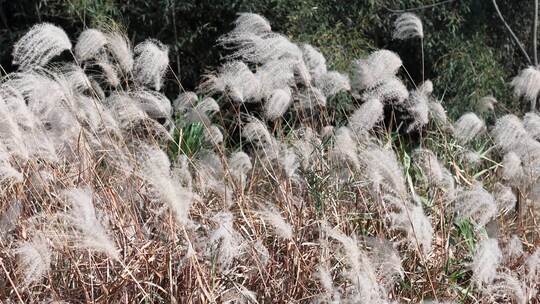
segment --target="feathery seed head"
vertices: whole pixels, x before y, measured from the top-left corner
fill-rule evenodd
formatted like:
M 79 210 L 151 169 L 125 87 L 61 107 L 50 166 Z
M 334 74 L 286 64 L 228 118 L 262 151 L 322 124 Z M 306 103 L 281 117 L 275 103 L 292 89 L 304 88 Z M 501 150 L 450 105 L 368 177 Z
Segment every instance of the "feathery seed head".
M 93 199 L 93 191 L 88 188 L 73 188 L 64 191 L 64 196 L 71 205 L 71 209 L 66 216 L 69 221 L 78 232 L 75 236 L 79 246 L 90 249 L 103 252 L 113 259 L 118 260 L 119 256 L 114 243 L 108 235 L 105 228 L 99 221 L 94 208 Z
M 502 258 L 502 253 L 499 247 L 497 239 L 490 238 L 483 240 L 479 243 L 471 265 L 471 268 L 473 272 L 473 279 L 476 284 L 480 286 L 491 283 L 495 278 L 497 274 L 497 269 L 501 262 Z
M 539 140 L 540 138 L 540 116 L 537 114 L 533 112 L 529 112 L 524 115 L 523 120 L 523 124 L 525 129 L 533 139 Z
M 266 209 L 257 213 L 262 217 L 264 221 L 271 225 L 277 235 L 282 238 L 286 240 L 293 240 L 293 230 L 291 225 L 285 221 L 285 220 L 278 211 L 271 209 Z
M 23 273 L 23 279 L 22 286 L 26 287 L 45 276 L 51 267 L 52 255 L 52 251 L 43 235 L 37 234 L 29 241 L 20 242 L 14 252 L 18 255 L 18 261 L 19 267 Z
M 311 75 L 313 79 L 318 79 L 323 75 L 327 73 L 326 59 L 319 51 L 312 46 L 308 44 L 302 45 L 303 58 L 305 63 L 308 68 Z
M 393 38 L 403 40 L 414 38 L 424 38 L 423 27 L 422 22 L 419 17 L 414 14 L 410 13 L 403 13 L 395 20 L 394 27 Z
M 283 116 L 289 107 L 292 102 L 292 98 L 290 88 L 284 89 L 278 89 L 274 90 L 269 99 L 264 106 L 264 114 L 267 120 L 275 120 Z
M 498 182 L 494 186 L 494 190 L 493 195 L 495 198 L 499 211 L 505 213 L 511 210 L 515 207 L 517 200 L 516 196 L 513 192 L 511 188 L 502 184 Z
M 481 114 L 492 112 L 495 110 L 495 105 L 497 104 L 497 100 L 492 96 L 485 96 L 478 100 L 476 106 L 476 111 Z
M 325 97 L 329 97 L 334 95 L 342 91 L 348 91 L 351 89 L 349 79 L 347 75 L 340 73 L 336 71 L 330 71 L 325 74 L 315 80 L 315 86 L 320 89 Z
M 134 47 L 135 58 L 133 66 L 133 73 L 136 79 L 140 84 L 154 88 L 159 91 L 162 85 L 164 76 L 169 63 L 168 54 L 169 50 L 167 46 L 156 40 L 152 39 L 148 39 Z
M 486 129 L 484 121 L 479 118 L 476 114 L 470 112 L 462 115 L 454 124 L 454 134 L 457 139 L 463 144 L 467 143 L 485 131 Z
M 13 64 L 18 65 L 20 70 L 28 70 L 33 67 L 38 67 L 46 65 L 51 59 L 66 50 L 71 50 L 72 45 L 68 36 L 61 28 L 49 23 L 42 23 L 35 25 L 14 45 L 13 56 Z
M 476 184 L 472 189 L 460 191 L 454 199 L 455 206 L 454 207 L 454 211 L 458 213 L 458 218 L 464 218 L 472 220 L 476 223 L 478 227 L 483 227 L 494 217 L 498 214 L 498 206 L 493 196 L 480 185 Z
M 508 181 L 513 184 L 517 184 L 522 177 L 523 171 L 521 160 L 518 155 L 514 152 L 509 152 L 504 155 L 502 162 L 501 176 L 504 180 Z
M 361 133 L 366 132 L 372 129 L 383 117 L 384 111 L 384 107 L 379 99 L 374 98 L 367 101 L 360 106 L 349 118 L 349 125 L 352 130 L 357 133 Z
M 198 102 L 198 97 L 196 93 L 195 92 L 187 91 L 189 92 L 184 92 L 179 94 L 175 100 L 173 101 L 173 105 L 174 113 L 177 114 L 185 114 L 187 110 L 193 108 Z
M 536 100 L 540 91 L 540 70 L 536 67 L 530 66 L 520 71 L 519 75 L 513 78 L 510 84 L 514 89 L 514 94 L 518 97 L 522 97 L 527 100 L 532 102 Z
M 504 151 L 510 151 L 516 148 L 518 148 L 526 144 L 526 143 L 530 138 L 521 121 L 517 116 L 511 114 L 507 114 L 499 118 L 496 122 L 494 127 L 491 131 L 494 141 L 497 146 Z
M 107 39 L 108 41 L 107 46 L 109 50 L 113 56 L 113 62 L 118 65 L 123 72 L 128 73 L 132 71 L 134 61 L 133 58 L 133 54 L 131 48 L 131 44 L 128 38 L 123 33 L 119 32 L 111 32 L 107 34 Z
M 394 105 L 401 104 L 409 98 L 409 92 L 403 83 L 399 78 L 395 77 L 391 77 L 386 79 L 381 82 L 376 86 L 364 92 L 361 97 L 364 101 L 373 98 L 379 99 L 382 103 Z
M 100 31 L 96 29 L 86 29 L 80 34 L 76 44 L 74 48 L 74 53 L 78 61 L 82 62 L 88 60 L 97 58 L 103 51 L 108 41 L 106 35 Z
M 398 55 L 391 51 L 387 50 L 378 50 L 369 55 L 366 59 L 360 59 L 353 62 L 352 69 L 351 87 L 357 91 L 360 91 L 373 88 L 386 80 L 395 76 L 402 65 L 402 62 Z
M 262 16 L 257 14 L 251 13 L 239 13 L 238 18 L 234 21 L 235 27 L 233 31 L 235 33 L 251 33 L 259 35 L 263 35 L 272 32 L 271 26 L 268 20 Z

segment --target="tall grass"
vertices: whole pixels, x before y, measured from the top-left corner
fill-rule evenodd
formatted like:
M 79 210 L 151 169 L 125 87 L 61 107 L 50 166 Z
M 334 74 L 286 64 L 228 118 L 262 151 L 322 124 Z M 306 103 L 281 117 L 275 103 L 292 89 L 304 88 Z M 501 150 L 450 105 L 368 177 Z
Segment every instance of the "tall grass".
M 540 279 L 539 212 L 540 145 L 537 113 L 528 113 L 523 119 L 508 113 L 491 125 L 482 118 L 497 106 L 492 97 L 479 113 L 465 113 L 456 123 L 449 120 L 428 79 L 409 89 L 398 75 L 403 66 L 398 54 L 382 49 L 352 63 L 349 72 L 329 71 L 324 57 L 313 45 L 299 45 L 273 31 L 268 21 L 257 14 L 240 14 L 233 30 L 217 41 L 229 51 L 222 66 L 205 76 L 196 92 L 183 92 L 172 102 L 159 91 L 168 77 L 168 47 L 149 38 L 134 47 L 123 33 L 90 29 L 83 32 L 74 47 L 62 29 L 50 24 L 35 25 L 15 46 L 14 59 L 20 70 L 5 77 L 0 84 L 0 300 L 5 302 L 248 303 L 537 303 Z M 420 18 L 407 14 L 397 19 L 395 37 L 402 39 L 425 37 Z M 513 82 L 519 95 L 537 96 L 535 71 L 521 73 Z M 53 61 L 62 51 L 72 62 Z

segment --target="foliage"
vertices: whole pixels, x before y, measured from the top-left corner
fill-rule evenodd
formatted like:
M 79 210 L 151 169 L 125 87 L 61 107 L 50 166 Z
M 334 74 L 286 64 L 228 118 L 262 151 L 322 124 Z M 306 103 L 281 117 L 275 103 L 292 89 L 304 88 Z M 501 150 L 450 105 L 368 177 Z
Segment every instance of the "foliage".
M 341 71 L 349 71 L 348 63 L 375 49 L 386 48 L 399 52 L 408 72 L 417 83 L 421 78 L 419 45 L 411 41 L 394 41 L 387 34 L 391 29 L 396 15 L 389 11 L 430 5 L 436 1 L 414 0 L 400 1 L 394 0 L 345 1 L 329 0 L 227 0 L 223 1 L 199 0 L 120 1 L 116 0 L 44 0 L 34 1 L 25 0 L 21 1 L 0 1 L 0 45 L 12 45 L 29 25 L 43 21 L 49 21 L 63 27 L 74 38 L 83 27 L 109 27 L 116 22 L 127 29 L 130 39 L 139 42 L 149 37 L 159 39 L 170 47 L 171 63 L 174 73 L 167 74 L 169 79 L 179 78 L 187 89 L 193 89 L 206 69 L 219 64 L 223 51 L 214 47 L 217 37 L 230 29 L 237 12 L 247 11 L 261 13 L 270 20 L 275 30 L 285 33 L 297 41 L 310 43 L 318 47 L 327 58 L 331 68 Z M 518 109 L 519 105 L 512 100 L 504 86 L 498 85 L 509 80 L 523 64 L 523 58 L 494 14 L 490 1 L 472 0 L 462 0 L 418 11 L 427 34 L 424 40 L 426 77 L 436 80 L 439 89 L 447 88 L 445 96 L 450 113 L 455 117 L 476 102 L 484 94 L 492 94 L 510 108 Z M 530 50 L 531 12 L 529 1 L 525 4 L 512 1 L 501 1 L 500 6 L 511 25 Z M 10 52 L 5 48 L 0 51 L 0 63 L 5 70 L 10 71 Z M 176 95 L 180 89 L 175 85 L 169 85 L 167 91 L 169 95 Z M 471 78 L 456 84 L 455 77 L 461 74 Z M 449 71 L 441 73 L 439 67 L 448 67 Z M 480 81 L 480 75 L 488 75 Z

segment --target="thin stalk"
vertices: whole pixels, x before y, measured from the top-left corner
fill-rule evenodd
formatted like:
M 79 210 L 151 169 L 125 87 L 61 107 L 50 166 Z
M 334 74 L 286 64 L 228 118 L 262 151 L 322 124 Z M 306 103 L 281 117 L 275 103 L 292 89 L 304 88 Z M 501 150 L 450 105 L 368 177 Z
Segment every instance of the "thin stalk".
M 421 53 L 422 59 L 421 57 L 422 65 L 422 84 L 424 83 L 425 79 L 425 65 L 424 50 L 423 37 L 419 40 L 421 40 Z
M 533 35 L 533 45 L 534 59 L 534 63 L 536 67 L 538 65 L 538 61 L 537 42 L 538 20 L 538 0 L 535 0 L 534 5 L 535 6 L 534 9 L 535 14 L 534 16 Z

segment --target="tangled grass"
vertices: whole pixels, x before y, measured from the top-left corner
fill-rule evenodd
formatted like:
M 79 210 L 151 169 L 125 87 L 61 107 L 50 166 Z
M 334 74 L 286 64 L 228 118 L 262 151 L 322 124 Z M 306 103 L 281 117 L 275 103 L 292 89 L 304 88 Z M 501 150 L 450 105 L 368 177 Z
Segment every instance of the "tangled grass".
M 409 90 L 397 75 L 403 65 L 397 54 L 382 49 L 352 63 L 349 75 L 327 69 L 325 57 L 310 45 L 298 45 L 272 30 L 267 20 L 257 14 L 240 14 L 233 30 L 218 41 L 231 51 L 222 67 L 204 77 L 197 92 L 183 92 L 172 102 L 160 92 L 168 69 L 167 47 L 151 39 L 133 47 L 123 33 L 85 30 L 73 48 L 63 30 L 51 24 L 36 25 L 15 45 L 14 59 L 20 70 L 3 78 L 0 84 L 0 301 L 10 303 L 78 303 L 83 302 L 208 303 L 538 303 L 540 276 L 538 209 L 540 202 L 540 126 L 537 114 L 529 112 L 523 119 L 508 113 L 489 126 L 482 117 L 491 114 L 496 102 L 488 97 L 481 113 L 466 113 L 456 122 L 449 121 L 428 80 Z M 396 22 L 398 39 L 422 38 L 425 33 L 417 16 L 408 15 Z M 537 85 L 531 73 L 521 73 L 513 86 Z M 72 62 L 50 62 L 61 53 L 72 55 Z M 533 92 L 535 88 L 521 87 L 516 92 Z

